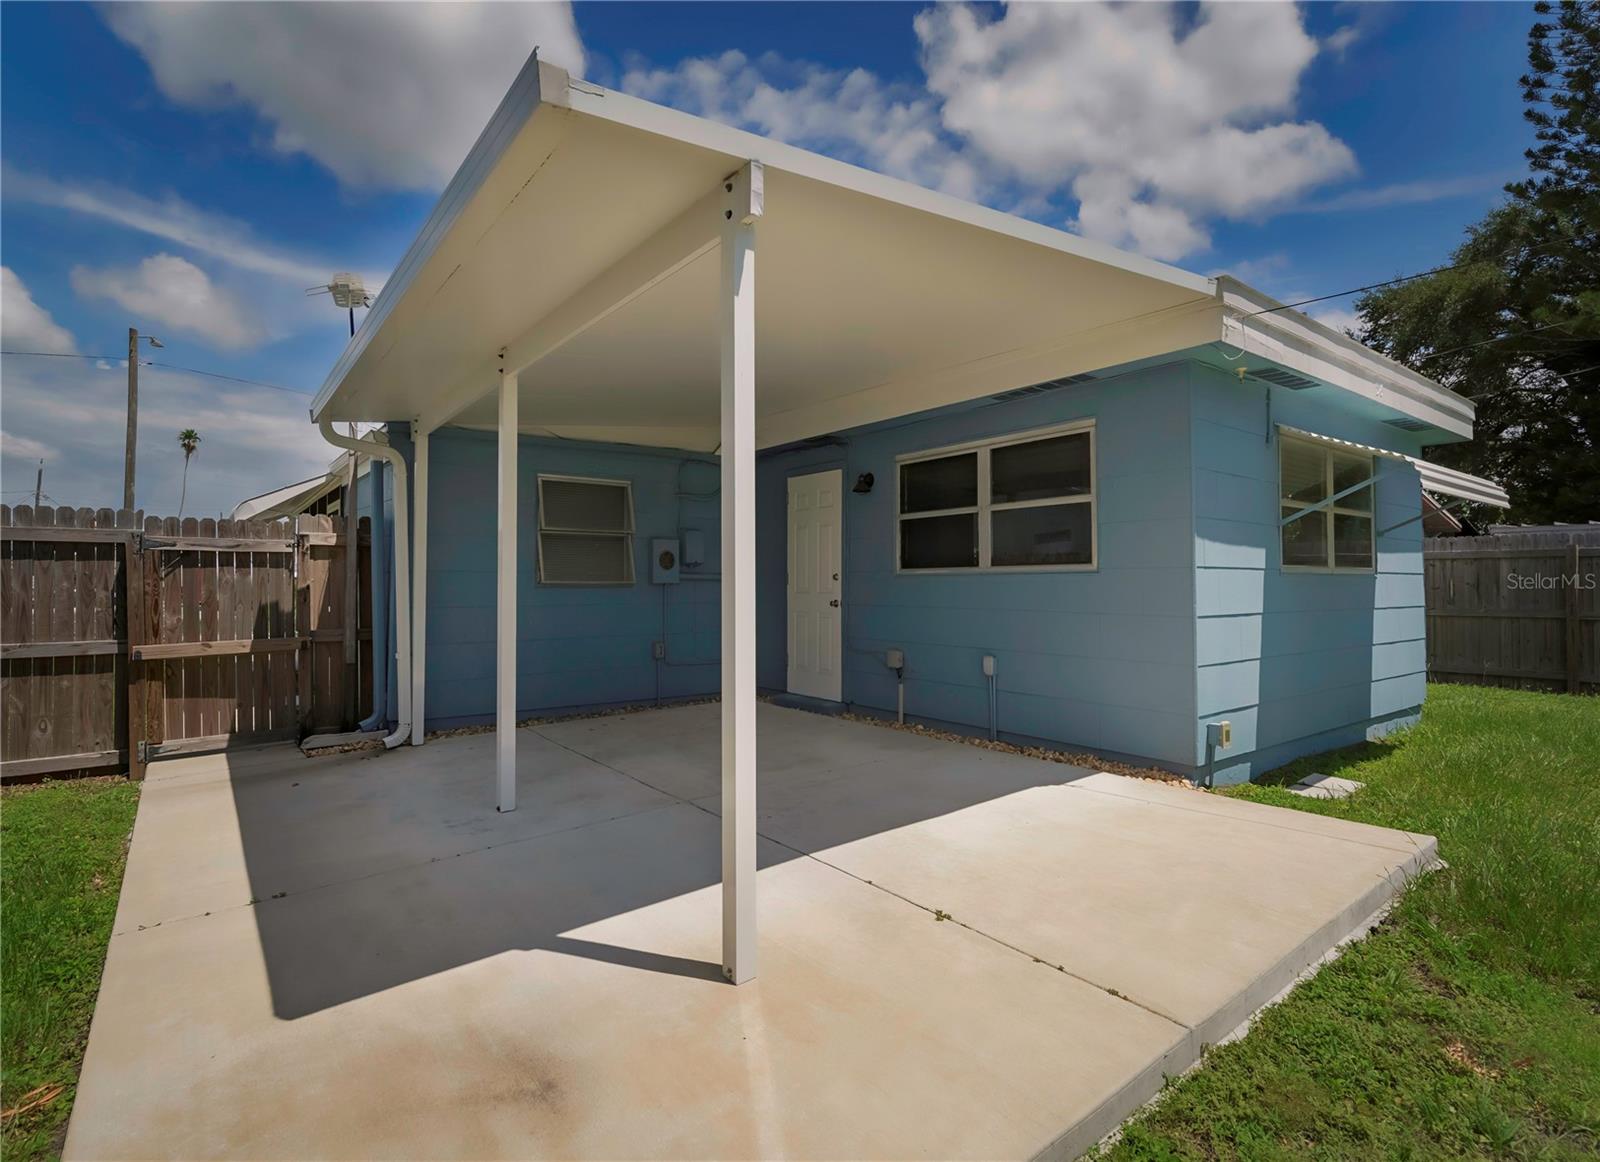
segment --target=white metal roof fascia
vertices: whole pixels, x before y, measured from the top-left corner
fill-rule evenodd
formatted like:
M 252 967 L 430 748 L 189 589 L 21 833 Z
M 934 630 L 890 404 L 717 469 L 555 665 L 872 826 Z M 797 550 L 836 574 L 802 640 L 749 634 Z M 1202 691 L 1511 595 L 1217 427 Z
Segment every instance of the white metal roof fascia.
M 1224 342 L 1259 355 L 1464 438 L 1471 438 L 1475 407 L 1471 401 L 1298 311 L 1279 308 L 1283 305 L 1231 277 L 1219 275 L 1218 290 L 1223 304 Z
M 564 103 L 568 82 L 566 71 L 538 60 L 536 51 L 531 54 L 402 259 L 367 312 L 360 328 L 341 354 L 313 400 L 309 415 L 316 421 L 346 375 L 350 372 L 454 224 L 541 102 L 557 104 Z
M 1364 452 L 1410 463 L 1418 472 L 1424 490 L 1505 508 L 1509 508 L 1509 496 L 1503 488 L 1491 481 L 1405 454 L 1317 433 L 1279 423 L 1278 430 L 1282 433 L 1301 439 L 1339 448 Z
M 1207 295 L 1217 294 L 1216 280 L 1028 220 L 775 140 L 575 79 L 570 82 L 566 104 L 573 111 L 723 154 L 737 161 L 758 160 L 763 166 L 952 220 Z

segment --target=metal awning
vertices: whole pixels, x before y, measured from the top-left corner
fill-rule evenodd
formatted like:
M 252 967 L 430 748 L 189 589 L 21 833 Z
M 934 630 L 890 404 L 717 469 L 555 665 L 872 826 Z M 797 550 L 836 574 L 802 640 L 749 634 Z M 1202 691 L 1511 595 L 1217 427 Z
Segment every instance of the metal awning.
M 1474 502 L 1492 505 L 1504 509 L 1509 507 L 1509 496 L 1505 489 L 1492 481 L 1417 458 L 1410 458 L 1421 476 L 1423 490 L 1433 493 L 1452 496 Z
M 1317 433 L 1279 423 L 1280 432 L 1300 439 L 1348 450 L 1410 462 L 1419 473 L 1423 490 L 1432 493 L 1446 495 L 1503 508 L 1509 508 L 1509 496 L 1503 488 L 1492 481 L 1395 451 Z
M 1280 432 L 1300 439 L 1348 450 L 1406 461 L 1413 459 L 1404 453 L 1330 436 L 1283 424 L 1276 425 Z

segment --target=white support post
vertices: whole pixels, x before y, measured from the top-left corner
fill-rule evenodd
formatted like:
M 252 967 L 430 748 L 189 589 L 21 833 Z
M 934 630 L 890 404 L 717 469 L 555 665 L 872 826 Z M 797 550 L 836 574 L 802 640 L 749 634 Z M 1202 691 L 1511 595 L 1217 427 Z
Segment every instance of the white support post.
M 431 434 L 415 419 L 411 426 L 414 449 L 414 549 L 412 674 L 411 744 L 419 747 L 424 741 L 424 709 L 426 678 L 426 641 L 427 623 L 429 446 Z
M 761 163 L 753 161 L 724 182 L 721 246 L 721 544 L 722 548 L 721 715 L 721 806 L 723 899 L 723 973 L 733 984 L 742 984 L 756 975 L 756 781 L 757 773 L 755 645 L 755 223 L 762 213 L 763 179 Z
M 496 668 L 496 754 L 498 811 L 507 812 L 516 808 L 517 621 L 518 554 L 517 549 L 518 488 L 518 376 L 514 373 L 500 375 L 498 421 L 498 490 Z

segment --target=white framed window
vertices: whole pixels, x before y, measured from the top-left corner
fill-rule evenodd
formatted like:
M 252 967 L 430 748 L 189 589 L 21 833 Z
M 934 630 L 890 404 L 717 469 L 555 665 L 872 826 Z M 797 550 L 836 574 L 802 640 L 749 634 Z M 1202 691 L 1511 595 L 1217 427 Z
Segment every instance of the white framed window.
M 1279 435 L 1281 565 L 1285 571 L 1370 572 L 1374 570 L 1373 487 L 1375 460 L 1371 454 Z
M 1093 570 L 1096 566 L 1095 457 L 1093 420 L 1089 420 L 897 457 L 897 571 L 905 572 L 968 570 Z
M 634 512 L 630 481 L 540 474 L 538 478 L 538 581 L 550 585 L 632 585 L 635 580 L 633 544 Z

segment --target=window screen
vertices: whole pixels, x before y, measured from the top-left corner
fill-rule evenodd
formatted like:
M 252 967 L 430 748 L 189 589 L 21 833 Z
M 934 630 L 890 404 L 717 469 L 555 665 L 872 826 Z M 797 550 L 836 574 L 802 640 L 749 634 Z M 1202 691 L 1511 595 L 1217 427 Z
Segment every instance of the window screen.
M 1095 567 L 1093 425 L 1075 423 L 1069 431 L 1056 430 L 1030 439 L 1012 437 L 943 454 L 923 455 L 899 465 L 899 568 L 903 570 Z
M 1280 509 L 1282 565 L 1291 568 L 1370 570 L 1374 565 L 1373 500 L 1374 459 L 1371 455 L 1280 436 Z
M 538 571 L 541 584 L 622 585 L 634 583 L 633 550 L 633 510 L 630 483 L 621 481 L 540 476 L 539 481 L 539 526 Z

